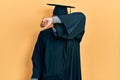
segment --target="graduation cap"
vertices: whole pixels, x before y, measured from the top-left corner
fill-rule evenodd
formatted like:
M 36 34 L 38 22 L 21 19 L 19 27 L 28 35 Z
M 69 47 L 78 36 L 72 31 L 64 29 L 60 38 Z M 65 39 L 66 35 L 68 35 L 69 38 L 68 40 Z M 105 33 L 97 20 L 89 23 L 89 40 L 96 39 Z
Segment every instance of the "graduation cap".
M 71 12 L 71 8 L 76 8 L 73 6 L 69 6 L 57 4 L 46 4 L 50 6 L 55 6 L 54 10 L 53 11 L 53 15 L 63 15 L 68 14 L 67 8 L 70 8 L 70 14 Z

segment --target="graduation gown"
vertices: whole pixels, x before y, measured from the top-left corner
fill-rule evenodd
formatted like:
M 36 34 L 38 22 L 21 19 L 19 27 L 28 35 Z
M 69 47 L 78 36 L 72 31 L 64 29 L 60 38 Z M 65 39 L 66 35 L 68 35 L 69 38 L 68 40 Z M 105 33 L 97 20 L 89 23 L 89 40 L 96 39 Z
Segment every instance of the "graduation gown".
M 32 58 L 33 66 L 33 71 L 32 78 L 37 78 L 40 80 L 82 80 L 80 61 L 80 43 L 82 39 L 83 35 L 85 31 L 85 21 L 86 19 L 84 14 L 80 12 L 76 12 L 76 13 L 67 14 L 67 15 L 58 16 L 60 19 L 62 23 L 63 24 L 55 24 L 54 27 L 55 28 L 57 32 L 57 36 L 54 35 L 52 28 L 47 29 L 43 31 L 41 31 L 39 35 L 34 49 Z

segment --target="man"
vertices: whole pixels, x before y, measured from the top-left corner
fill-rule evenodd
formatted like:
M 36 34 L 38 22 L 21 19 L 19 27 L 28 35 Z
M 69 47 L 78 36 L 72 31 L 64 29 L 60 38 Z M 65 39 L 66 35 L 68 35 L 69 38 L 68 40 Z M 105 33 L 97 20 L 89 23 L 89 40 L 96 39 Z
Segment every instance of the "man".
M 84 14 L 80 12 L 79 12 L 68 14 L 67 10 L 68 9 L 66 8 L 71 6 L 58 5 L 54 4 L 50 4 L 48 5 L 56 6 L 53 12 L 53 15 L 56 15 L 51 18 L 44 18 L 41 23 L 41 27 L 46 28 L 48 29 L 41 31 L 38 37 L 38 39 L 35 46 L 32 58 L 33 64 L 33 69 L 32 80 L 82 80 L 81 74 L 80 63 L 80 43 L 82 39 L 83 35 L 85 31 L 85 21 L 86 19 Z M 54 24 L 53 28 L 48 28 L 52 23 L 53 24 Z

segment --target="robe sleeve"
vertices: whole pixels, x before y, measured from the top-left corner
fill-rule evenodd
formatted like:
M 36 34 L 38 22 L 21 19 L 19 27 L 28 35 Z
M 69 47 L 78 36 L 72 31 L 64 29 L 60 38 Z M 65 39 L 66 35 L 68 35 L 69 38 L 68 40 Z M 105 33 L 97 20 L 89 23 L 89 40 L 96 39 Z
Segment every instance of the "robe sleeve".
M 86 18 L 84 14 L 80 12 L 76 12 L 76 13 L 67 14 L 67 15 L 58 16 L 62 23 L 63 24 L 55 24 L 55 28 L 57 32 L 58 37 L 62 37 L 68 39 L 78 39 L 76 40 L 81 41 L 83 35 L 85 30 L 85 24 Z
M 42 66 L 42 58 L 43 48 L 43 44 L 40 33 L 37 40 L 37 41 L 34 48 L 32 59 L 33 66 L 32 73 L 33 71 L 31 79 L 32 78 L 40 78 L 41 76 L 41 72 L 42 68 L 41 70 Z

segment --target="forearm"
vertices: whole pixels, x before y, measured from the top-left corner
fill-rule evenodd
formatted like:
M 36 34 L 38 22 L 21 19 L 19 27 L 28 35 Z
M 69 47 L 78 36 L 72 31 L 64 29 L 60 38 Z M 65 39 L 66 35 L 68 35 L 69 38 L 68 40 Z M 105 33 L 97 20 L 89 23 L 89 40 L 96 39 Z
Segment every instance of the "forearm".
M 62 23 L 58 16 L 54 16 L 52 17 L 53 23 L 53 24 L 58 23 Z M 56 29 L 53 27 L 52 29 L 55 36 L 57 36 Z

